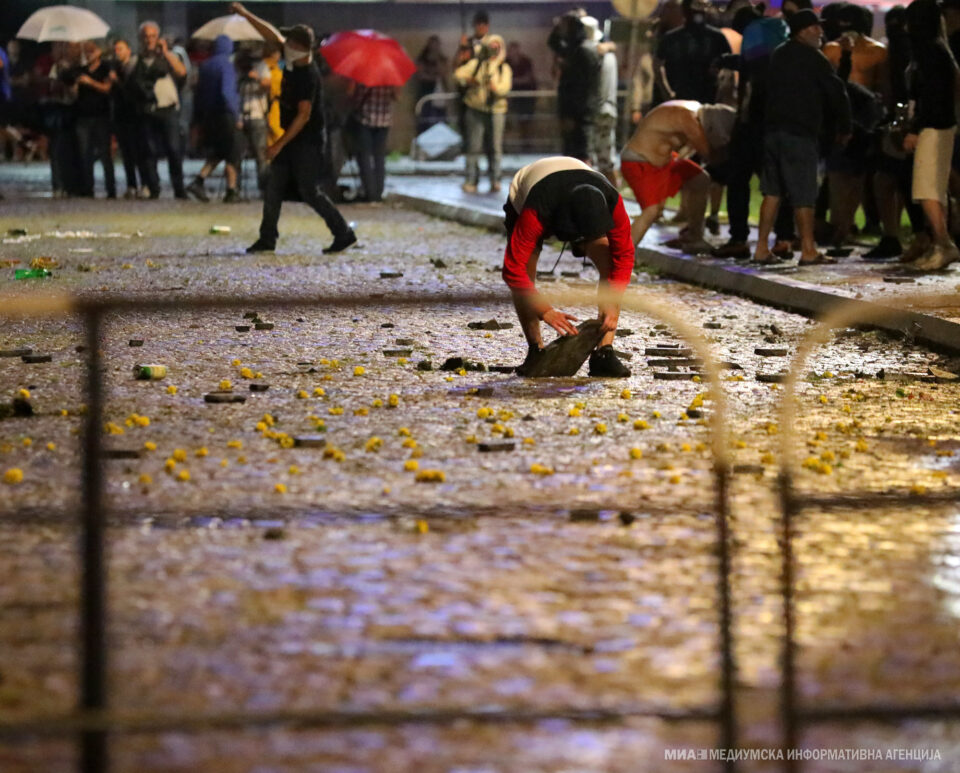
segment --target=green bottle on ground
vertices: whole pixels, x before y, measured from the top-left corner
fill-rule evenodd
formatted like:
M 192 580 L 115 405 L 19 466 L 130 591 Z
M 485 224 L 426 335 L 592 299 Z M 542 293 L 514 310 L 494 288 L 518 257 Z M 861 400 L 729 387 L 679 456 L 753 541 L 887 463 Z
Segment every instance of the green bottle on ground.
M 15 280 L 44 278 L 52 276 L 52 272 L 46 269 L 40 268 L 35 269 L 15 269 Z

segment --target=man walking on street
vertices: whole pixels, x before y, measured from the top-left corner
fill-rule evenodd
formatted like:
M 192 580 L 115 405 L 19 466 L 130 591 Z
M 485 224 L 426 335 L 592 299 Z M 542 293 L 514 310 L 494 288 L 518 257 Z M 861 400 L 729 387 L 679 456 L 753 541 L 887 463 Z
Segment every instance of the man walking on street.
M 283 135 L 267 149 L 267 158 L 271 162 L 264 194 L 263 211 L 259 239 L 248 248 L 248 252 L 269 252 L 275 249 L 278 233 L 277 229 L 281 207 L 289 186 L 294 185 L 303 201 L 308 204 L 323 218 L 334 237 L 333 243 L 322 251 L 326 254 L 339 252 L 356 243 L 356 236 L 328 196 L 321 190 L 320 181 L 324 136 L 321 76 L 312 58 L 315 44 L 313 31 L 305 25 L 295 25 L 282 33 L 270 24 L 251 13 L 241 3 L 233 3 L 230 11 L 241 15 L 253 25 L 268 43 L 280 43 L 284 48 L 284 59 L 286 63 L 279 100 Z

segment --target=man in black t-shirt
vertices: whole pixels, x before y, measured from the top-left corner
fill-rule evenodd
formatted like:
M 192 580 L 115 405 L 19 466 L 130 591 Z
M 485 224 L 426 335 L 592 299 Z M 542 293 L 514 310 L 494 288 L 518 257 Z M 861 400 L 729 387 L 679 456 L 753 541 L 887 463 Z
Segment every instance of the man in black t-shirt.
M 264 199 L 259 239 L 246 250 L 252 252 L 274 251 L 278 234 L 277 226 L 283 199 L 291 186 L 295 186 L 300 198 L 312 207 L 323 218 L 334 237 L 333 243 L 322 251 L 326 254 L 339 252 L 356 243 L 356 236 L 320 185 L 324 142 L 321 75 L 312 59 L 314 36 L 309 26 L 298 25 L 281 32 L 267 22 L 252 14 L 239 3 L 231 3 L 231 11 L 245 17 L 267 41 L 283 44 L 285 65 L 279 100 L 281 125 L 285 133 L 267 149 L 267 159 L 271 162 L 263 195 Z
M 84 45 L 85 64 L 81 69 L 76 79 L 77 95 L 75 106 L 77 139 L 81 170 L 81 195 L 89 197 L 94 197 L 94 163 L 99 160 L 104 171 L 104 179 L 108 198 L 116 198 L 116 186 L 110 139 L 110 92 L 113 85 L 108 64 L 102 60 L 101 50 L 95 42 L 87 41 Z
M 722 32 L 706 23 L 706 12 L 710 5 L 702 0 L 683 0 L 683 10 L 686 22 L 682 27 L 673 30 L 664 35 L 657 48 L 655 63 L 655 77 L 668 98 L 698 101 L 705 104 L 716 103 L 718 66 L 720 57 L 731 52 L 730 46 Z

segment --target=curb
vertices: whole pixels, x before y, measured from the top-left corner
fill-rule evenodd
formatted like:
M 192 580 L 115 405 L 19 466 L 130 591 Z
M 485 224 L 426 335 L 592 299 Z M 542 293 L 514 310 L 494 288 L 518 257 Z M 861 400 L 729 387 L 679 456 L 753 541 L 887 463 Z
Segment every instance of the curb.
M 869 323 L 866 327 L 881 330 L 951 352 L 960 352 L 960 324 L 922 313 L 900 310 L 884 304 L 854 299 L 828 292 L 818 286 L 798 281 L 759 275 L 754 270 L 737 266 L 723 266 L 700 262 L 695 259 L 668 255 L 642 247 L 637 249 L 637 262 L 655 269 L 665 275 L 685 282 L 738 295 L 760 303 L 812 317 L 820 317 L 838 307 L 851 305 L 867 314 L 881 309 L 892 315 L 880 321 Z M 389 197 L 406 206 L 429 215 L 502 233 L 503 229 L 502 216 L 465 206 L 396 193 Z

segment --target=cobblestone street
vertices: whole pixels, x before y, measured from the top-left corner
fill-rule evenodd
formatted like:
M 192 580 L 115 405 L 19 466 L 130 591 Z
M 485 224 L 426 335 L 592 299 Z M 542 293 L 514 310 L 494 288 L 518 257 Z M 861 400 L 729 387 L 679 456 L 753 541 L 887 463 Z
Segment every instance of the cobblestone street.
M 843 328 L 799 371 L 796 426 L 781 427 L 783 376 L 815 323 L 805 317 L 664 278 L 639 266 L 626 305 L 665 307 L 702 335 L 722 373 L 712 388 L 704 361 L 669 323 L 625 309 L 615 343 L 634 373 L 626 380 L 521 378 L 508 371 L 527 351 L 500 274 L 503 237 L 389 205 L 347 205 L 362 244 L 333 258 L 319 255 L 330 238 L 319 219 L 298 205 L 285 208 L 277 254 L 247 256 L 260 214 L 257 203 L 204 207 L 172 201 L 115 203 L 20 200 L 3 204 L 0 284 L 7 299 L 50 293 L 137 298 L 273 294 L 374 296 L 371 302 L 343 306 L 124 314 L 109 319 L 101 344 L 105 362 L 112 708 L 137 712 L 485 709 L 622 709 L 628 713 L 713 710 L 720 699 L 713 428 L 727 427 L 719 442 L 732 461 L 732 584 L 740 746 L 777 748 L 781 637 L 779 507 L 775 486 L 786 442 L 797 461 L 796 486 L 805 493 L 925 494 L 958 489 L 960 470 L 960 360 L 879 331 Z M 879 503 L 871 510 L 806 511 L 796 522 L 798 686 L 804 705 L 896 704 L 955 700 L 960 691 L 960 511 L 955 503 L 921 509 Z M 51 362 L 0 358 L 0 405 L 27 398 L 34 416 L 0 416 L 0 575 L 0 722 L 67 713 L 75 706 L 76 547 L 85 352 L 78 317 L 4 319 L 0 350 L 31 349 Z M 610 722 L 564 719 L 312 729 L 268 728 L 116 735 L 112 741 L 117 771 L 516 773 L 714 771 L 719 763 L 664 761 L 664 749 L 719 747 L 716 724 L 635 716 Z M 960 770 L 960 722 L 937 720 L 813 726 L 800 739 L 806 747 L 936 748 L 938 761 L 807 761 L 803 773 Z M 0 742 L 2 773 L 72 771 L 73 740 L 41 736 Z M 567 254 L 541 285 L 548 290 L 592 290 L 597 272 Z M 494 306 L 429 303 L 439 293 L 500 293 Z M 13 271 L 43 257 L 51 278 L 15 282 Z M 134 380 L 139 364 L 166 365 L 164 379 Z M 782 771 L 782 763 L 747 762 L 742 771 Z M 210 392 L 244 397 L 241 403 L 208 403 Z M 546 248 L 539 269 L 550 270 L 559 249 Z M 408 293 L 423 297 L 421 307 L 395 302 Z

